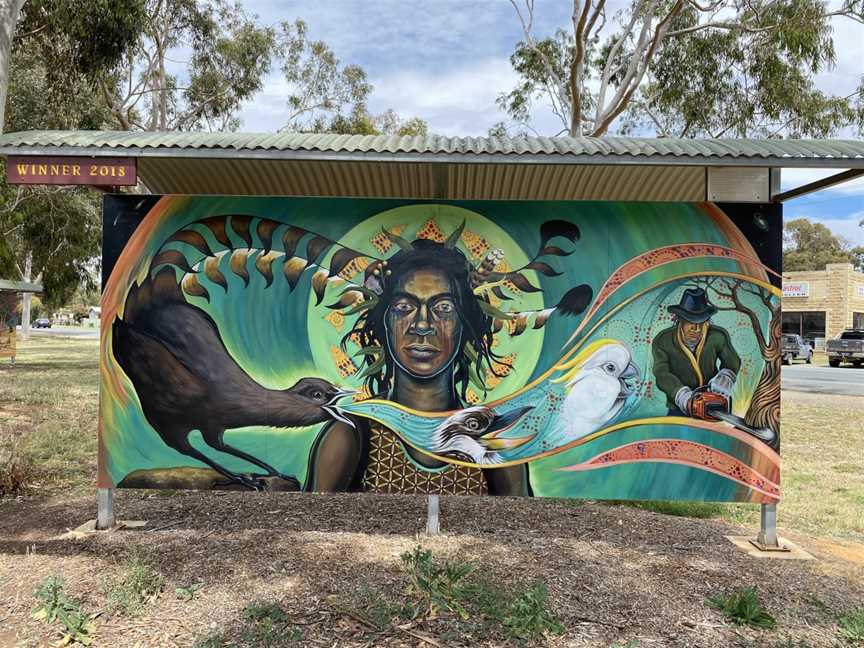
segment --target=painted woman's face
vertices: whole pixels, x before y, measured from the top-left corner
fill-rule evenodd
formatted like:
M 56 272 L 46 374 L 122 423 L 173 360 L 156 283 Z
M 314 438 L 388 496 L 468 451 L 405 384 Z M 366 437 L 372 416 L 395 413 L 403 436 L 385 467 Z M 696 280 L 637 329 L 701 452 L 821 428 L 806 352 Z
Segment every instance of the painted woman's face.
M 401 277 L 398 281 L 386 318 L 390 351 L 397 363 L 410 374 L 418 378 L 430 378 L 437 375 L 450 366 L 460 346 L 462 327 L 451 286 L 446 276 L 435 268 L 420 268 Z

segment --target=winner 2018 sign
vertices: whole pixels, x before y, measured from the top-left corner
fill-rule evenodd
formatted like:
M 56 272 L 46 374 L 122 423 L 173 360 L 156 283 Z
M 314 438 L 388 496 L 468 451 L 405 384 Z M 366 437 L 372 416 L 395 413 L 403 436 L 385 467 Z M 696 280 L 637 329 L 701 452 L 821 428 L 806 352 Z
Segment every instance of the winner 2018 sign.
M 135 158 L 100 158 L 21 156 L 9 156 L 6 164 L 7 182 L 11 184 L 31 184 L 113 186 L 133 186 L 137 184 L 137 173 Z

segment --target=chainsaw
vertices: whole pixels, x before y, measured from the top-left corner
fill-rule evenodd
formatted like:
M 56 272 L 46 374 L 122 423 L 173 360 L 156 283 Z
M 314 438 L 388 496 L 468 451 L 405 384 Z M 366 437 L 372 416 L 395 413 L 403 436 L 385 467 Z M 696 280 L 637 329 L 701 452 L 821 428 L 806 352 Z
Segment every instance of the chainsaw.
M 731 413 L 731 399 L 717 393 L 710 391 L 709 386 L 705 385 L 694 390 L 688 408 L 690 416 L 707 421 L 722 421 L 752 435 L 768 444 L 772 444 L 776 436 L 774 432 L 768 428 L 757 429 L 747 424 L 744 419 Z

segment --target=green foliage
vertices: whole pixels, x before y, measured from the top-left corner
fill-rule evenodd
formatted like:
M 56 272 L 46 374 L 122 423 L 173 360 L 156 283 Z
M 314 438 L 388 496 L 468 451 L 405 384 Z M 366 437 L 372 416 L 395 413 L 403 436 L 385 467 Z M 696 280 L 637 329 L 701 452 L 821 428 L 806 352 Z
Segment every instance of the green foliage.
M 764 609 L 754 587 L 740 588 L 727 595 L 720 594 L 709 597 L 706 603 L 711 607 L 717 609 L 729 620 L 738 625 L 745 625 L 760 629 L 773 629 L 776 625 L 776 621 L 770 613 Z
M 469 564 L 446 561 L 439 563 L 434 560 L 430 550 L 425 550 L 418 545 L 413 551 L 403 553 L 401 559 L 410 579 L 409 593 L 420 595 L 424 599 L 429 614 L 435 614 L 441 610 L 448 610 L 457 614 L 464 619 L 468 619 L 468 613 L 463 604 L 463 580 L 474 568 Z
M 387 614 L 401 617 L 425 615 L 431 618 L 447 612 L 455 615 L 455 624 L 451 630 L 454 640 L 482 637 L 486 641 L 498 636 L 525 645 L 533 645 L 547 633 L 560 634 L 565 628 L 548 608 L 548 589 L 542 581 L 504 589 L 501 585 L 482 578 L 473 578 L 474 567 L 466 563 L 435 560 L 430 551 L 417 546 L 414 550 L 403 554 L 402 561 L 410 580 L 408 595 L 420 599 L 411 614 L 411 605 L 403 603 L 401 607 L 390 604 L 385 606 Z
M 287 100 L 289 111 L 286 127 L 291 130 L 325 131 L 328 120 L 355 113 L 365 114 L 365 105 L 373 86 L 368 83 L 366 71 L 358 65 L 342 65 L 330 46 L 322 41 L 309 39 L 307 23 L 298 19 L 293 23 L 283 22 L 281 26 L 280 49 L 283 55 L 282 71 L 286 80 L 293 86 Z
M 193 648 L 281 648 L 302 642 L 303 637 L 300 628 L 292 624 L 286 612 L 278 602 L 262 600 L 250 603 L 244 608 L 242 625 L 234 631 L 225 631 L 212 633 L 200 638 L 193 644 Z
M 28 255 L 32 263 L 31 278 L 40 277 L 45 290 L 44 298 L 47 308 L 54 308 L 69 299 L 80 284 L 93 285 L 93 260 L 98 254 L 101 236 L 101 222 L 98 196 L 84 187 L 16 187 L 6 184 L 4 173 L 0 178 L 0 276 L 22 279 Z M 100 102 L 90 82 L 80 75 L 70 75 L 65 86 L 55 84 L 49 72 L 50 68 L 35 49 L 16 43 L 11 63 L 9 92 L 4 130 L 103 128 L 110 118 L 110 113 Z
M 303 132 L 325 132 L 338 134 L 371 135 L 426 136 L 429 126 L 420 118 L 403 119 L 392 109 L 375 116 L 368 111 L 367 102 L 373 88 L 364 69 L 354 64 L 343 65 L 328 44 L 320 40 L 311 40 L 307 23 L 298 19 L 292 23 L 283 21 L 279 38 L 279 49 L 282 56 L 282 73 L 292 88 L 287 98 L 289 112 L 284 129 Z
M 248 15 L 240 5 L 221 0 L 147 0 L 142 26 L 129 57 L 117 71 L 102 76 L 99 83 L 117 126 L 122 129 L 163 130 L 234 130 L 240 125 L 237 116 L 242 103 L 261 89 L 264 77 L 270 68 L 276 44 L 274 29 L 257 25 L 257 17 Z M 176 50 L 181 47 L 191 49 L 186 68 L 180 78 L 166 71 Z
M 564 134 L 603 136 L 614 123 L 622 133 L 650 130 L 661 136 L 701 137 L 826 137 L 852 124 L 864 128 L 864 85 L 837 96 L 816 87 L 817 74 L 831 69 L 834 63 L 833 20 L 864 21 L 864 5 L 858 0 L 848 0 L 830 7 L 820 0 L 723 0 L 705 5 L 694 3 L 665 3 L 633 0 L 614 16 L 607 16 L 602 2 L 587 0 L 581 17 L 568 30 L 557 29 L 549 37 L 532 34 L 536 19 L 532 2 L 517 9 L 525 36 L 511 55 L 511 65 L 520 78 L 513 90 L 499 96 L 498 104 L 517 124 L 528 126 L 535 104 L 544 102 L 560 120 Z
M 197 591 L 203 587 L 204 583 L 202 582 L 198 582 L 188 585 L 190 586 L 179 586 L 175 588 L 175 593 L 178 599 L 185 601 L 191 601 L 194 597 Z
M 139 613 L 148 602 L 157 596 L 161 592 L 164 580 L 162 576 L 154 566 L 154 559 L 148 554 L 142 551 L 135 551 L 129 556 L 123 576 L 108 588 L 108 598 L 109 608 L 127 616 L 133 616 Z
M 864 256 L 864 250 L 850 247 L 846 241 L 835 235 L 822 223 L 814 223 L 805 218 L 800 218 L 788 222 L 784 225 L 783 266 L 784 271 L 824 270 L 828 263 L 861 263 Z
M 848 98 L 823 93 L 814 83 L 814 74 L 833 66 L 835 56 L 830 19 L 826 18 L 824 4 L 818 0 L 762 0 L 735 7 L 730 29 L 704 29 L 664 41 L 650 69 L 649 82 L 642 91 L 641 101 L 631 105 L 634 111 L 654 115 L 659 132 L 691 136 L 770 137 L 781 135 L 793 137 L 826 137 L 853 121 L 856 115 L 855 103 Z M 706 20 L 695 6 L 690 5 L 674 18 L 672 30 L 689 30 Z
M 512 637 L 523 640 L 537 640 L 547 632 L 559 634 L 564 630 L 563 626 L 553 614 L 547 609 L 548 597 L 548 590 L 545 584 L 541 582 L 535 582 L 527 589 L 513 597 L 506 608 L 502 620 Z
M 864 606 L 856 610 L 849 613 L 845 614 L 838 619 L 839 635 L 848 643 L 854 645 L 860 644 L 864 645 Z
M 290 624 L 290 619 L 279 603 L 267 601 L 259 601 L 248 604 L 243 612 L 243 616 L 248 626 L 241 632 L 240 637 L 248 645 L 258 648 L 275 648 L 299 641 L 302 637 L 299 628 Z
M 92 635 L 95 629 L 91 616 L 82 612 L 78 602 L 66 596 L 64 589 L 64 581 L 57 577 L 51 576 L 42 582 L 35 592 L 35 596 L 41 604 L 32 613 L 33 619 L 42 620 L 49 624 L 59 623 L 62 637 L 60 645 L 68 645 L 76 642 L 88 647 L 92 642 Z

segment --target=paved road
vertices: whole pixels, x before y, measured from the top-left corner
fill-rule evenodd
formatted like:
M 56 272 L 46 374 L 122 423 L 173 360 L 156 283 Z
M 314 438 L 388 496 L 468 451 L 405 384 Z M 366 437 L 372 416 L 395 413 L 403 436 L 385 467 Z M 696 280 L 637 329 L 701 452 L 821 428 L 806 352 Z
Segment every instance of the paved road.
M 33 329 L 31 326 L 30 333 L 32 337 L 69 337 L 81 339 L 98 339 L 99 335 L 99 328 L 82 328 L 61 326 L 47 329 Z M 21 331 L 20 326 L 17 329 L 19 337 Z
M 782 366 L 782 389 L 814 393 L 846 395 L 864 397 L 864 368 L 855 368 L 845 365 L 837 368 L 823 367 L 801 364 Z

